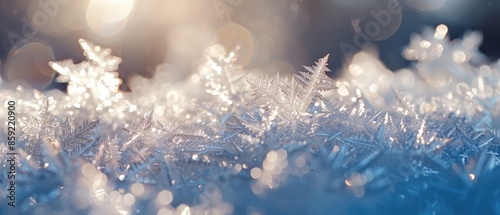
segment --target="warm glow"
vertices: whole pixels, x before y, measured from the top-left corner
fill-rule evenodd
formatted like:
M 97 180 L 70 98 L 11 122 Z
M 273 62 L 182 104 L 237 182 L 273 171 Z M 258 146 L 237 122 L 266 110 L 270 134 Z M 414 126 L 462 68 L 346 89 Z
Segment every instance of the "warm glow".
M 88 6 L 86 15 L 87 23 L 91 30 L 96 33 L 103 36 L 109 36 L 114 35 L 120 32 L 123 28 L 132 12 L 134 8 L 135 2 L 134 0 L 91 0 Z

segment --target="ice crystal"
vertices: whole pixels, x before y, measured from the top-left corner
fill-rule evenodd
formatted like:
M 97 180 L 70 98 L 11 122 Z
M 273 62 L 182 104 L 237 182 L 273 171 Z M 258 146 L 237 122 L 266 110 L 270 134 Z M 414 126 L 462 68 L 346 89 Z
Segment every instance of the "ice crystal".
M 107 172 L 110 171 L 113 175 L 117 176 L 117 171 L 119 167 L 122 152 L 119 148 L 119 139 L 115 134 L 115 138 L 110 138 L 110 135 L 99 144 L 99 148 L 95 155 L 95 160 L 98 164 L 99 169 L 103 169 Z
M 236 55 L 207 55 L 200 66 L 185 84 L 170 85 L 159 80 L 134 79 L 131 93 L 118 92 L 120 81 L 116 72 L 120 59 L 111 55 L 110 50 L 79 40 L 87 60 L 76 65 L 70 60 L 50 64 L 58 73 L 57 81 L 68 83 L 68 94 L 45 96 L 20 88 L 16 91 L 2 91 L 1 102 L 18 97 L 21 133 L 17 179 L 20 187 L 19 201 L 23 204 L 21 211 L 26 212 L 43 204 L 53 209 L 59 205 L 70 205 L 63 211 L 84 210 L 102 210 L 112 213 L 165 213 L 175 211 L 181 213 L 251 213 L 259 211 L 248 204 L 262 205 L 265 213 L 284 212 L 274 207 L 291 198 L 308 204 L 286 205 L 299 210 L 292 213 L 331 212 L 328 199 L 345 199 L 350 196 L 374 199 L 380 202 L 377 212 L 387 211 L 395 204 L 413 204 L 416 200 L 422 207 L 420 213 L 434 212 L 465 199 L 488 197 L 496 200 L 477 204 L 471 211 L 493 214 L 498 204 L 498 186 L 490 190 L 480 187 L 497 179 L 500 162 L 500 135 L 498 122 L 500 90 L 498 65 L 486 63 L 477 50 L 481 38 L 475 33 L 467 34 L 463 40 L 448 41 L 446 26 L 439 26 L 433 31 L 427 31 L 421 36 L 414 36 L 403 54 L 407 59 L 416 61 L 414 66 L 400 73 L 392 74 L 366 53 L 357 54 L 348 67 L 353 80 L 334 81 L 327 76 L 328 55 L 291 78 L 278 74 L 272 77 L 247 78 L 234 61 Z M 372 70 L 380 77 L 376 83 L 370 83 L 358 76 L 366 70 Z M 202 92 L 188 93 L 174 88 L 178 86 L 192 87 L 194 83 L 203 83 Z M 403 86 L 396 79 L 398 75 L 412 77 L 414 89 Z M 149 86 L 139 87 L 134 84 L 146 80 Z M 437 80 L 429 71 L 436 71 Z M 3 176 L 0 185 L 7 185 Z M 302 199 L 302 193 L 311 197 Z M 4 157 L 2 168 L 6 170 Z
M 333 82 L 330 78 L 326 76 L 326 72 L 330 71 L 327 67 L 328 55 L 315 62 L 317 64 L 313 67 L 304 67 L 308 72 L 300 72 L 300 75 L 295 76 L 302 84 L 299 91 L 297 95 L 295 95 L 302 99 L 299 108 L 303 109 L 307 108 L 312 101 L 312 98 L 318 95 L 318 92 L 327 91 L 332 90 L 337 88 L 333 83 Z M 293 90 L 287 90 L 287 92 L 294 91 L 295 87 L 292 83 L 292 85 L 287 85 Z
M 191 80 L 196 80 L 204 84 L 204 88 L 202 90 L 206 92 L 194 100 L 198 110 L 195 112 L 202 112 L 194 115 L 204 120 L 201 122 L 209 125 L 213 123 L 219 123 L 223 124 L 236 113 L 238 114 L 245 112 L 245 108 L 241 103 L 246 99 L 248 94 L 246 90 L 247 85 L 244 79 L 244 71 L 234 62 L 237 60 L 234 51 L 226 55 L 216 48 L 219 46 L 214 46 L 206 50 L 207 52 L 203 62 L 196 72 L 191 76 Z
M 119 150 L 124 151 L 123 158 L 127 161 L 132 163 L 141 162 L 145 162 L 148 158 L 153 152 L 157 146 L 156 138 L 153 129 L 152 125 L 153 113 L 152 109 L 142 120 L 135 124 L 123 129 L 126 131 L 128 137 Z
M 207 60 L 205 66 L 200 68 L 199 75 L 205 78 L 205 82 L 206 92 L 218 98 L 220 103 L 227 103 L 227 105 L 237 104 L 242 99 L 241 95 L 244 91 L 244 85 L 238 82 L 243 79 L 243 75 L 240 68 L 233 64 L 235 57 L 227 56 L 215 56 L 207 55 Z
M 25 140 L 27 141 L 25 147 L 26 151 L 38 162 L 41 164 L 43 161 L 42 149 L 43 141 L 46 140 L 51 141 L 56 139 L 57 131 L 57 126 L 55 118 L 48 110 L 49 104 L 45 97 L 43 98 L 45 101 L 41 107 L 39 112 L 33 116 L 29 118 L 28 122 L 20 123 L 26 128 L 23 132 L 19 140 L 23 141 Z
M 98 120 L 94 121 L 84 121 L 82 125 L 80 125 L 73 129 L 66 118 L 59 127 L 61 130 L 57 133 L 59 133 L 57 138 L 59 139 L 62 148 L 62 152 L 66 154 L 69 157 L 74 157 L 76 156 L 81 157 L 88 156 L 93 157 L 92 148 L 97 148 L 96 141 L 97 143 L 98 138 L 95 138 L 96 134 L 95 130 L 99 122 Z
M 332 90 L 337 88 L 329 77 L 327 77 L 325 72 L 331 71 L 327 67 L 328 55 L 319 60 L 314 67 L 304 67 L 307 72 L 301 72 L 293 78 L 290 79 L 286 78 L 284 79 L 280 78 L 279 73 L 275 78 L 269 79 L 270 78 L 248 79 L 248 81 L 254 90 L 254 95 L 255 100 L 251 103 L 263 106 L 273 106 L 281 109 L 280 112 L 305 112 L 313 100 L 314 97 L 320 96 L 319 92 Z
M 77 65 L 73 64 L 72 60 L 67 60 L 60 62 L 49 62 L 50 66 L 60 75 L 56 79 L 57 82 L 68 83 L 68 93 L 72 94 L 88 96 L 89 92 L 93 96 L 98 96 L 99 99 L 104 100 L 108 99 L 114 93 L 116 93 L 121 82 L 116 71 L 121 60 L 120 58 L 111 55 L 111 50 L 92 44 L 80 38 L 79 42 L 84 54 L 89 61 L 85 61 Z M 100 94 L 95 93 L 100 91 Z
M 67 96 L 57 104 L 63 109 L 68 111 L 58 114 L 68 116 L 76 115 L 77 116 L 86 115 L 91 118 L 103 118 L 108 121 L 109 116 L 97 115 L 96 111 L 101 111 L 106 112 L 112 117 L 116 115 L 122 118 L 125 114 L 124 105 L 122 100 L 123 94 L 119 91 L 119 87 L 122 82 L 117 73 L 118 66 L 121 62 L 121 59 L 112 55 L 110 49 L 100 47 L 84 40 L 80 38 L 79 43 L 87 60 L 76 64 L 71 59 L 55 62 L 49 62 L 49 64 L 57 73 L 55 81 L 62 83 L 67 83 Z M 80 120 L 85 120 L 85 117 Z

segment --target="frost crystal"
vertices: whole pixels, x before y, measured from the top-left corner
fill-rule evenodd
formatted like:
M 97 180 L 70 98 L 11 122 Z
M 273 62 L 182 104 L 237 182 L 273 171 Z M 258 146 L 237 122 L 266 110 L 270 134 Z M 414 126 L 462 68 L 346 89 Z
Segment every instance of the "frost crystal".
M 433 31 L 427 31 L 421 36 L 414 36 L 403 54 L 405 58 L 415 61 L 415 66 L 396 73 L 389 72 L 376 58 L 364 52 L 356 54 L 346 70 L 352 79 L 331 80 L 327 75 L 328 55 L 291 78 L 279 74 L 274 77 L 247 78 L 235 63 L 235 52 L 225 56 L 207 55 L 202 64 L 186 83 L 162 83 L 167 80 L 161 72 L 154 80 L 134 79 L 130 94 L 117 89 L 121 82 L 116 73 L 120 59 L 111 55 L 111 51 L 80 39 L 87 60 L 76 65 L 70 60 L 50 64 L 58 73 L 57 81 L 68 83 L 68 95 L 32 93 L 20 87 L 15 91 L 3 90 L 0 99 L 2 103 L 14 98 L 19 100 L 19 124 L 21 129 L 17 178 L 21 212 L 32 212 L 41 208 L 61 209 L 63 213 L 101 210 L 111 214 L 158 213 L 266 213 L 302 213 L 331 213 L 330 200 L 361 203 L 357 197 L 380 202 L 374 213 L 390 212 L 394 206 L 417 204 L 422 206 L 417 213 L 439 213 L 445 208 L 461 214 L 456 205 L 474 204 L 467 213 L 496 214 L 498 210 L 500 189 L 495 183 L 499 175 L 500 157 L 500 104 L 500 68 L 497 63 L 487 63 L 477 50 L 480 40 L 480 34 L 470 32 L 462 40 L 448 41 L 446 26 L 440 25 Z M 175 88 L 196 89 L 196 83 L 204 83 L 200 92 L 189 92 Z M 1 169 L 6 170 L 4 153 Z M 371 84 L 371 74 L 379 78 Z M 6 186 L 6 180 L 2 177 L 0 184 Z M 0 152 L 6 151 L 5 146 L 0 146 Z M 262 206 L 262 212 L 252 205 Z M 0 135 L 7 136 L 3 128 Z
M 98 115 L 95 111 L 102 111 L 114 115 L 124 115 L 121 101 L 123 94 L 119 91 L 119 87 L 122 81 L 118 76 L 117 69 L 122 59 L 111 55 L 111 50 L 97 46 L 80 38 L 79 43 L 87 60 L 76 64 L 71 60 L 65 60 L 57 62 L 49 62 L 49 64 L 57 73 L 56 82 L 64 83 L 68 83 L 67 88 L 68 96 L 61 102 L 57 105 L 65 106 L 61 109 L 67 109 L 69 113 L 62 113 L 67 116 L 76 115 L 78 116 L 86 114 L 93 118 L 102 118 L 102 115 Z
M 95 138 L 95 130 L 99 122 L 100 121 L 84 121 L 82 125 L 80 125 L 73 129 L 72 128 L 67 119 L 65 119 L 60 126 L 60 131 L 58 135 L 58 138 L 62 147 L 62 151 L 69 157 L 73 157 L 78 156 L 78 157 L 89 156 L 93 156 L 92 148 L 96 148 L 95 144 L 98 138 Z

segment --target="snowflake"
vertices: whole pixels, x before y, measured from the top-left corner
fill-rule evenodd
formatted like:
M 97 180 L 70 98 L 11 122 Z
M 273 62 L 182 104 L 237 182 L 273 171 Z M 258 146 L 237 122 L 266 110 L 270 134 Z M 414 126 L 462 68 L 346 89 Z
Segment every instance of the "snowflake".
M 49 65 L 56 71 L 58 75 L 54 81 L 64 83 L 68 83 L 67 90 L 67 95 L 58 105 L 63 106 L 63 109 L 70 110 L 68 113 L 61 113 L 69 116 L 86 114 L 93 118 L 104 118 L 108 121 L 108 117 L 97 114 L 102 110 L 108 111 L 108 115 L 116 115 L 124 117 L 122 100 L 123 94 L 119 91 L 119 87 L 122 81 L 118 76 L 117 69 L 121 59 L 111 55 L 111 50 L 100 47 L 81 39 L 79 41 L 80 45 L 83 50 L 87 60 L 76 64 L 71 60 L 65 60 L 57 62 L 50 62 Z

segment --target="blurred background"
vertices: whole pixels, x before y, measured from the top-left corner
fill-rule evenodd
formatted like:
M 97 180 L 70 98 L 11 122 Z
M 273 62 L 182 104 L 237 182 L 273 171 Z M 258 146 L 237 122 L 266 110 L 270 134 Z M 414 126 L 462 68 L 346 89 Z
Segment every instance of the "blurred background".
M 48 61 L 73 59 L 75 63 L 85 60 L 77 40 L 83 38 L 111 49 L 113 54 L 123 59 L 118 72 L 124 81 L 120 89 L 128 91 L 127 81 L 134 76 L 153 77 L 158 70 L 168 73 L 172 81 L 182 81 L 197 67 L 205 49 L 213 44 L 220 44 L 228 50 L 236 50 L 239 56 L 237 63 L 249 70 L 257 68 L 266 73 L 295 73 L 304 65 L 311 65 L 319 58 L 330 53 L 330 67 L 334 72 L 330 74 L 335 78 L 344 64 L 358 51 L 369 46 L 377 47 L 382 61 L 390 70 L 395 71 L 411 64 L 400 56 L 404 46 L 409 43 L 411 34 L 421 32 L 424 27 L 446 24 L 451 39 L 459 37 L 469 30 L 481 30 L 484 39 L 480 50 L 492 59 L 500 57 L 498 38 L 500 38 L 500 1 L 496 0 L 271 0 L 108 0 L 0 0 L 0 75 L 4 82 L 17 84 L 22 83 L 41 89 L 59 88 L 64 90 L 64 86 L 53 83 L 54 72 L 48 65 Z

